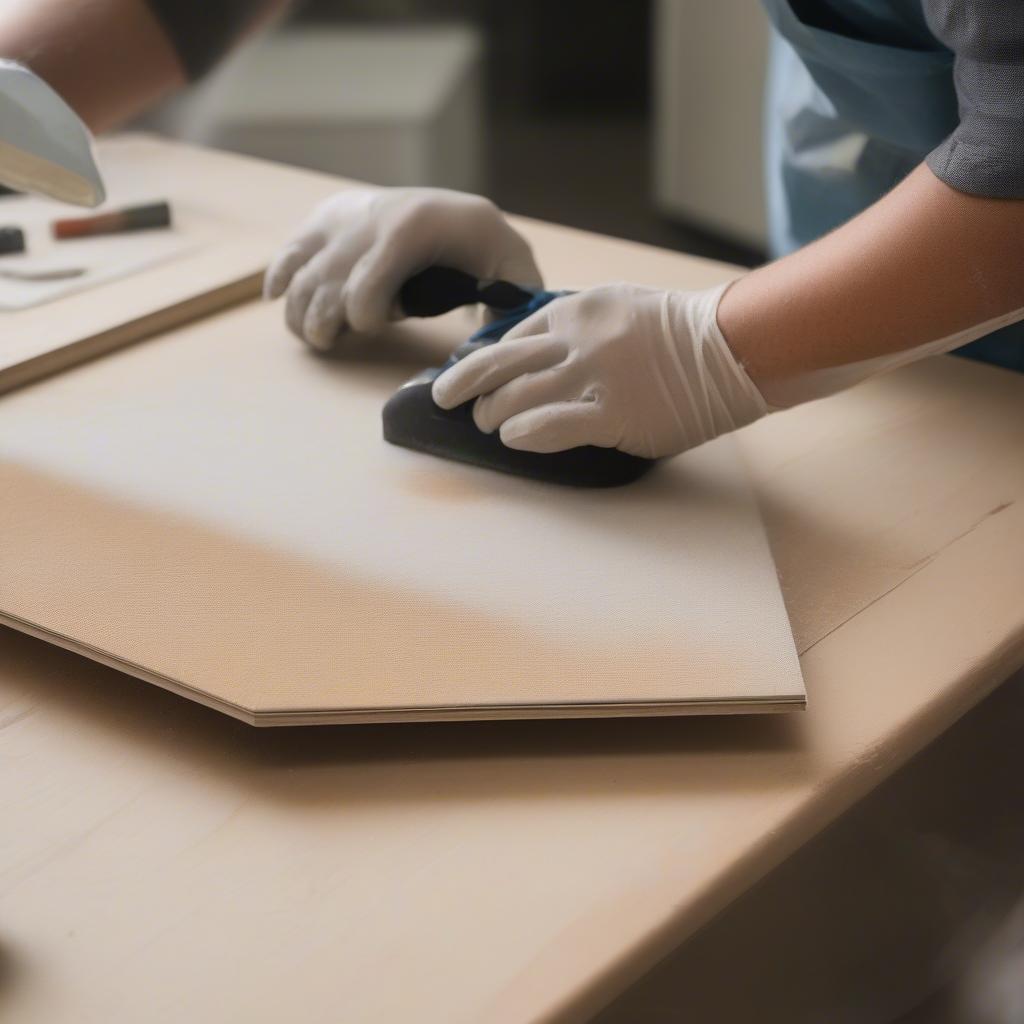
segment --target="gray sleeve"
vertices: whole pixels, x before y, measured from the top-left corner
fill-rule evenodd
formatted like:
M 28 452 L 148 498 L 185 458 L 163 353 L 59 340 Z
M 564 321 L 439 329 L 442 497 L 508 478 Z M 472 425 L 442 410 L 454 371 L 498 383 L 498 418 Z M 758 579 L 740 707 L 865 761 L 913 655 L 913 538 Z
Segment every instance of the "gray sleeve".
M 936 176 L 957 190 L 971 194 L 1000 198 L 1024 198 L 1024 0 L 923 0 L 930 30 L 954 53 L 954 77 L 960 112 L 960 123 L 957 129 L 927 157 L 927 164 Z
M 148 0 L 149 6 L 169 37 L 190 79 L 196 79 L 212 68 L 241 36 L 267 6 L 267 0 Z

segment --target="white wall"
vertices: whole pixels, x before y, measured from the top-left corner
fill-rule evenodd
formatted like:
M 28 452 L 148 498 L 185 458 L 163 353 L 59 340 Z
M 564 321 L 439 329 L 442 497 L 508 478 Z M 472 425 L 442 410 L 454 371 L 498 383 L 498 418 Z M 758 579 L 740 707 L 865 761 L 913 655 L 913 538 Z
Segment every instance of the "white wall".
M 764 246 L 766 235 L 762 173 L 761 115 L 768 35 L 767 20 L 758 0 L 657 0 L 654 25 L 655 97 L 655 200 L 662 212 L 724 233 L 743 243 Z

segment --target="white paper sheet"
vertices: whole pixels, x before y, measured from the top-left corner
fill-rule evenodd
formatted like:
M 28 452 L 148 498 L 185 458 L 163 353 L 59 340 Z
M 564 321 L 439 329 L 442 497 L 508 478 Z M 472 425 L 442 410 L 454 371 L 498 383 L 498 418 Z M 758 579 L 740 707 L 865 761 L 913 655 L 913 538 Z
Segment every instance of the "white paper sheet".
M 172 204 L 173 227 L 62 241 L 53 240 L 50 226 L 54 220 L 77 216 L 78 212 L 65 205 L 30 197 L 0 197 L 0 225 L 20 227 L 25 234 L 27 252 L 0 256 L 0 312 L 21 310 L 41 305 L 115 279 L 127 277 L 161 263 L 193 254 L 201 248 L 211 231 L 202 215 L 176 202 Z M 85 268 L 85 274 L 60 280 L 38 281 L 14 280 L 3 276 L 2 271 L 47 272 L 67 268 Z M 132 205 L 159 201 L 164 197 L 121 193 L 94 213 L 105 212 Z

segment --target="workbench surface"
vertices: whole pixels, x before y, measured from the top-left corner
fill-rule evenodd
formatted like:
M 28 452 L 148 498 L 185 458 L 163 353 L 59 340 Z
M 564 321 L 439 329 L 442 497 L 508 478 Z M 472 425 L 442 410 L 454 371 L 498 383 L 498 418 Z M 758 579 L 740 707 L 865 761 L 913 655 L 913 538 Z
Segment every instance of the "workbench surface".
M 0 630 L 0 1015 L 23 1024 L 213 1021 L 582 1021 L 875 786 L 1024 662 L 1024 377 L 948 357 L 911 367 L 832 399 L 769 418 L 739 434 L 772 544 L 807 683 L 808 712 L 769 717 L 379 726 L 261 731 L 22 634 Z M 173 161 L 205 188 L 219 190 L 227 212 L 284 235 L 312 204 L 341 185 L 324 176 L 138 138 L 109 142 L 103 155 L 109 161 Z M 651 285 L 704 286 L 736 272 L 724 265 L 523 220 L 548 278 L 576 286 L 623 278 Z M 247 305 L 180 331 L 243 331 L 281 319 L 280 307 Z

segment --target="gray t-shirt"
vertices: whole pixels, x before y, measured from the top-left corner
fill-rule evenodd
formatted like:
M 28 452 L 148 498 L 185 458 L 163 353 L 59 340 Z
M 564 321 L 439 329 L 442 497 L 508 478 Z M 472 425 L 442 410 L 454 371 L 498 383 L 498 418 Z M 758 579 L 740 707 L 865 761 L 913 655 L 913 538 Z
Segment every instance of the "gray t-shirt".
M 929 168 L 942 180 L 954 188 L 967 193 L 1000 198 L 1024 198 L 1024 0 L 922 0 L 928 24 L 937 39 L 954 53 L 954 82 L 958 96 L 960 123 L 956 130 L 926 158 Z
M 1002 198 L 1024 198 L 1024 0 L 788 0 L 800 20 L 810 25 L 873 43 L 912 50 L 949 51 L 959 108 L 959 125 L 925 160 L 937 177 L 957 190 L 978 195 Z
M 174 46 L 181 62 L 191 79 L 199 78 L 213 67 L 238 39 L 266 6 L 266 0 L 148 0 L 148 4 Z

